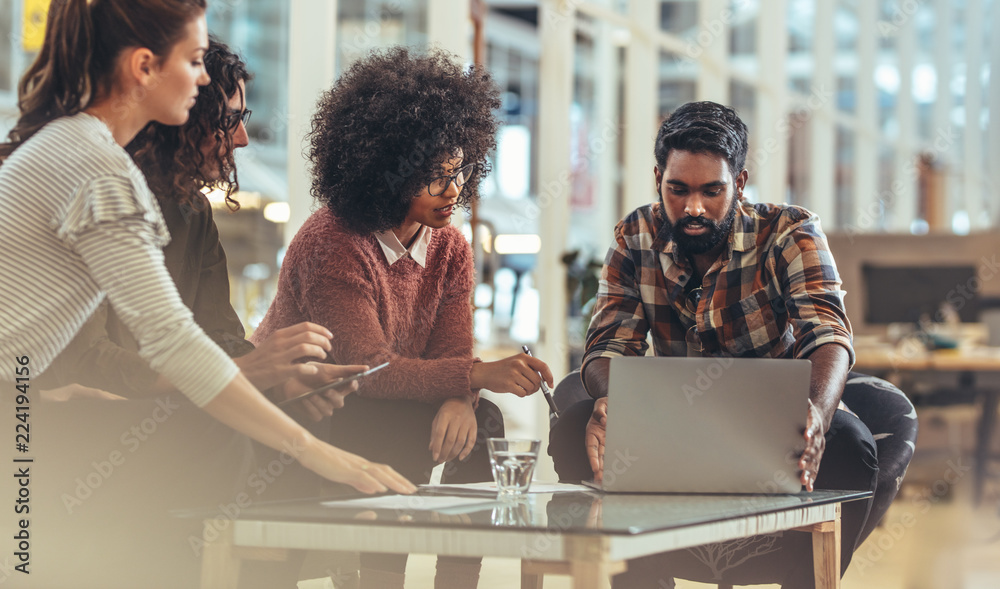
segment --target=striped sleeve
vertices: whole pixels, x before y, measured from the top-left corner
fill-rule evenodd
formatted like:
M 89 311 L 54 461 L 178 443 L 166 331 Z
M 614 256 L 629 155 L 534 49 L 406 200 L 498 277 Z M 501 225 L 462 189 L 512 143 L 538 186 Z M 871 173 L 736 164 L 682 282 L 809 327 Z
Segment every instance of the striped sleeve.
M 162 216 L 144 183 L 138 187 L 136 180 L 126 175 L 105 174 L 96 177 L 78 186 L 78 192 L 71 200 L 64 217 L 55 228 L 57 237 L 71 245 L 80 234 L 102 223 L 110 224 L 124 218 L 139 218 L 150 228 L 149 234 L 152 244 L 160 248 L 165 247 L 169 242 L 169 234 Z
M 115 223 L 96 223 L 74 237 L 74 247 L 102 291 L 106 292 L 114 309 L 137 340 L 140 354 L 145 360 L 198 406 L 206 405 L 237 375 L 238 367 L 194 322 L 191 311 L 183 304 L 169 275 L 164 267 L 162 251 L 155 245 L 154 229 L 139 215 L 117 219 Z

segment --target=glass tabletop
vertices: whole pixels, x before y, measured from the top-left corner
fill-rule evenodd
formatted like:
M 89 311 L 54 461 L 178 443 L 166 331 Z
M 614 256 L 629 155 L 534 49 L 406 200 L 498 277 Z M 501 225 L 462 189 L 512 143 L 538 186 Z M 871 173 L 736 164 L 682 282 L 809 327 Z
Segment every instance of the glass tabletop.
M 315 499 L 253 504 L 239 511 L 238 520 L 257 521 L 353 523 L 376 526 L 380 525 L 480 529 L 515 529 L 523 531 L 555 531 L 578 534 L 590 533 L 632 535 L 779 512 L 799 508 L 862 499 L 870 496 L 868 492 L 822 490 L 785 495 L 643 494 L 601 494 L 597 492 L 547 493 L 530 494 L 518 501 L 499 501 L 488 498 L 456 500 L 449 506 L 438 497 L 408 496 L 375 503 L 397 505 L 392 508 L 353 505 L 327 499 Z M 179 517 L 212 517 L 210 513 L 203 511 L 176 512 Z

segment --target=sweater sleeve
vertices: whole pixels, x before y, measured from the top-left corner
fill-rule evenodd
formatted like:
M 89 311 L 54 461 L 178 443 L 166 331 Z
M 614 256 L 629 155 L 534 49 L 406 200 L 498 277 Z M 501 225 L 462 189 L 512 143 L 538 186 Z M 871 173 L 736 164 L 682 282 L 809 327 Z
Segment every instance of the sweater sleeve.
M 112 306 L 139 343 L 140 355 L 155 370 L 163 375 L 198 406 L 206 405 L 236 376 L 238 369 L 229 357 L 205 335 L 193 320 L 191 311 L 183 304 L 163 263 L 163 255 L 153 235 L 151 226 L 142 218 L 129 216 L 112 223 L 95 223 L 73 237 L 72 247 L 80 255 L 98 286 L 107 294 Z
M 438 402 L 448 398 L 465 395 L 478 396 L 470 387 L 470 374 L 473 361 L 471 353 L 471 309 L 460 311 L 469 315 L 469 319 L 437 325 L 441 318 L 439 313 L 435 325 L 429 326 L 440 339 L 434 350 L 440 357 L 413 358 L 400 355 L 391 345 L 379 316 L 379 303 L 375 295 L 375 267 L 354 248 L 328 247 L 324 245 L 286 256 L 286 265 L 293 264 L 288 279 L 298 284 L 296 296 L 298 304 L 308 319 L 333 331 L 331 358 L 337 363 L 375 365 L 389 361 L 390 366 L 359 382 L 358 394 L 373 398 L 418 400 L 424 402 Z M 447 305 L 458 304 L 462 296 L 453 291 Z M 464 290 L 464 278 L 454 282 L 456 290 Z M 468 335 L 462 335 L 455 331 L 464 324 Z M 467 336 L 468 342 L 460 341 Z
M 424 356 L 428 359 L 447 358 L 471 358 L 473 353 L 473 321 L 471 296 L 474 285 L 474 267 L 470 248 L 463 240 L 451 246 L 451 254 L 447 268 L 447 274 L 444 280 L 442 297 L 428 341 Z

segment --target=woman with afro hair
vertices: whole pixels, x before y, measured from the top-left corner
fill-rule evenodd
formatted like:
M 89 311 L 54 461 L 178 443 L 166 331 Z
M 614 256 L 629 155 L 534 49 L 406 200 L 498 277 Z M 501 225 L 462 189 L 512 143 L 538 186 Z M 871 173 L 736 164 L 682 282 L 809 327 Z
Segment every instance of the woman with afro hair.
M 393 466 L 412 482 L 428 482 L 433 466 L 447 462 L 442 481 L 456 483 L 492 480 L 484 440 L 503 435 L 503 417 L 495 405 L 479 397 L 479 388 L 525 396 L 539 389 L 542 374 L 551 386 L 552 374 L 544 363 L 522 353 L 496 362 L 479 362 L 473 355 L 471 292 L 474 285 L 472 247 L 450 222 L 452 215 L 478 197 L 478 182 L 489 170 L 484 158 L 495 146 L 500 92 L 488 73 L 475 67 L 465 70 L 444 53 L 435 51 L 418 56 L 401 47 L 369 55 L 349 68 L 319 102 L 309 137 L 313 176 L 312 193 L 322 207 L 310 217 L 289 245 L 279 278 L 277 296 L 252 339 L 264 338 L 275 330 L 306 320 L 321 325 L 337 334 L 332 340 L 331 361 L 346 364 L 390 365 L 360 382 L 360 387 L 330 419 L 327 441 Z M 361 587 L 402 587 L 406 555 L 363 555 L 361 559 Z M 435 587 L 476 587 L 480 560 L 440 557 Z

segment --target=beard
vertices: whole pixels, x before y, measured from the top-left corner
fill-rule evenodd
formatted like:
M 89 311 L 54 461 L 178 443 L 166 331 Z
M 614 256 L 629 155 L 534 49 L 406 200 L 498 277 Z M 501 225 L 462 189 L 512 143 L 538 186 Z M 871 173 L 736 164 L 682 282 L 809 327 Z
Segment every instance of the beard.
M 661 202 L 664 212 L 664 218 L 669 238 L 673 240 L 679 252 L 684 255 L 696 255 L 703 254 L 712 250 L 728 238 L 734 223 L 738 198 L 734 198 L 723 220 L 718 223 L 703 217 L 686 216 L 673 225 L 667 217 L 665 205 Z M 700 235 L 688 235 L 682 230 L 686 227 L 706 227 L 709 231 Z

